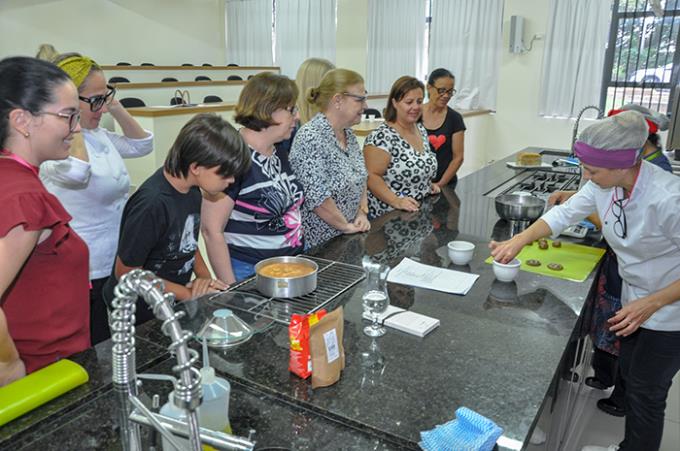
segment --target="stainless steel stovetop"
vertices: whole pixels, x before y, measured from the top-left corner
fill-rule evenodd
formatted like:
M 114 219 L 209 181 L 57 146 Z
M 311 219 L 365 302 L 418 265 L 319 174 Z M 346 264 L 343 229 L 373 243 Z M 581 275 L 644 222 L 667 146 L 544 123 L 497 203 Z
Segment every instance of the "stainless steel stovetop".
M 547 170 L 539 169 L 537 170 L 526 170 L 506 181 L 485 194 L 485 196 L 494 197 L 503 194 L 509 194 L 517 192 L 527 193 L 545 199 L 552 193 L 556 191 L 571 190 L 579 190 L 580 175 L 577 169 L 571 170 L 564 169 L 558 170 Z

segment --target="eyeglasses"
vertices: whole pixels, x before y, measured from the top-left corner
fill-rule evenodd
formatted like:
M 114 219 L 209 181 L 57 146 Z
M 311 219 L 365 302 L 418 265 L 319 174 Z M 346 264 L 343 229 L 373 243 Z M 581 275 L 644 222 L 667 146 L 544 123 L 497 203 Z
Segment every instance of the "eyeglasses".
M 283 108 L 287 111 L 293 116 L 295 116 L 299 111 L 299 109 L 297 105 L 294 105 L 289 107 Z
M 363 96 L 347 92 L 343 92 L 342 95 L 350 97 L 357 100 L 357 101 L 362 103 L 366 101 L 368 97 L 365 95 L 363 95 Z
M 625 212 L 623 203 L 625 199 L 617 199 L 612 202 L 612 213 L 616 219 L 616 220 L 613 226 L 613 231 L 619 238 L 624 239 L 627 237 L 627 224 Z
M 92 112 L 96 112 L 100 110 L 105 104 L 109 104 L 112 100 L 115 95 L 116 90 L 113 86 L 107 85 L 108 90 L 106 94 L 89 97 L 85 97 L 79 96 L 80 100 L 90 105 L 90 109 Z
M 437 92 L 440 96 L 442 96 L 446 95 L 453 96 L 457 93 L 457 90 L 453 88 L 449 89 L 443 88 L 435 88 Z
M 42 111 L 36 114 L 41 114 L 54 116 L 66 119 L 68 120 L 69 132 L 74 132 L 78 125 L 81 115 L 80 111 L 75 111 L 71 113 Z

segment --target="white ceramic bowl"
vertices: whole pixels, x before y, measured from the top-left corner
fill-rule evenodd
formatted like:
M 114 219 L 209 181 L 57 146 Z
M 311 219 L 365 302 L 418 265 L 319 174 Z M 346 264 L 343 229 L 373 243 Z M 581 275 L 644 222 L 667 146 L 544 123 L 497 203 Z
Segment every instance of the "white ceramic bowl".
M 452 241 L 447 244 L 448 249 L 448 253 L 449 257 L 454 264 L 459 265 L 465 265 L 470 262 L 473 256 L 475 247 L 473 243 L 465 241 Z
M 496 277 L 499 281 L 504 282 L 510 282 L 514 280 L 519 272 L 521 263 L 519 259 L 515 258 L 510 262 L 506 264 L 501 263 L 494 260 L 493 263 L 493 270 Z

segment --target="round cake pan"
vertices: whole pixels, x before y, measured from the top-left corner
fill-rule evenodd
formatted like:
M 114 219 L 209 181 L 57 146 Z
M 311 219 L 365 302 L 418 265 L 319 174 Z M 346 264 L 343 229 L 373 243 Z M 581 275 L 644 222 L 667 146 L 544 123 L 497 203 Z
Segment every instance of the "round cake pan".
M 315 290 L 317 286 L 317 278 L 318 266 L 314 261 L 302 257 L 284 256 L 266 259 L 259 262 L 255 265 L 256 279 L 256 286 L 259 292 L 268 297 L 285 298 L 291 298 L 305 295 Z M 271 277 L 260 274 L 260 269 L 274 263 L 299 263 L 314 269 L 312 273 L 303 276 L 295 277 Z

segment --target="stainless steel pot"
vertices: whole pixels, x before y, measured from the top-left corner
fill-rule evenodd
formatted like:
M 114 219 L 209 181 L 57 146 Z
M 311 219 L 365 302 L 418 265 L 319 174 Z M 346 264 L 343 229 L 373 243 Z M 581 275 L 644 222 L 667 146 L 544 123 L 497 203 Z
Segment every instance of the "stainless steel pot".
M 266 259 L 259 262 L 255 265 L 256 279 L 256 286 L 259 292 L 268 297 L 287 298 L 291 298 L 305 295 L 315 290 L 317 286 L 317 278 L 318 266 L 314 261 L 301 257 L 284 256 Z M 313 269 L 313 272 L 307 275 L 298 277 L 286 277 L 278 278 L 265 276 L 260 273 L 260 268 L 275 263 L 301 263 Z
M 498 214 L 501 218 L 511 221 L 533 221 L 537 219 L 543 214 L 546 204 L 544 200 L 534 196 L 529 195 L 507 194 L 495 197 L 495 207 Z

